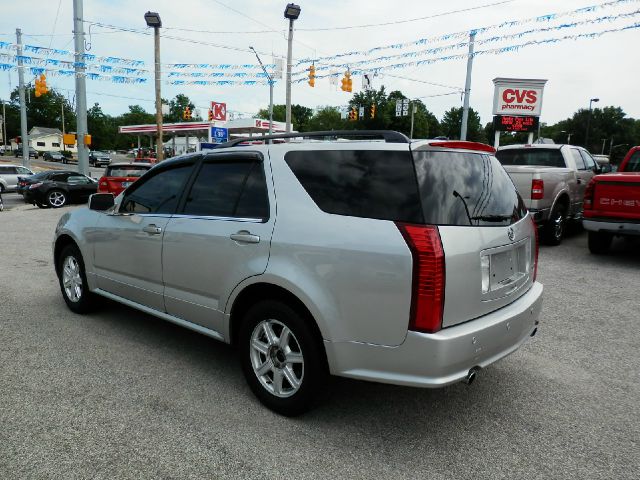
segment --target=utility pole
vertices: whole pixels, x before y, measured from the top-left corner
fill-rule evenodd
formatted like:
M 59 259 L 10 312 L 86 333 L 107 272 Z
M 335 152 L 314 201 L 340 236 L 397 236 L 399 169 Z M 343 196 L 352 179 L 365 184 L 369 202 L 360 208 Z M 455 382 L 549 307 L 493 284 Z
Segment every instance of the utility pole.
M 19 85 L 20 112 L 21 116 L 21 133 L 22 147 L 23 165 L 26 169 L 30 167 L 29 152 L 29 146 L 27 122 L 27 118 L 25 98 L 24 71 L 22 58 L 23 54 L 21 29 L 16 28 L 17 44 L 18 71 Z
M 414 104 L 412 104 L 411 107 L 411 118 L 410 135 L 410 139 L 413 139 L 414 123 L 414 116 L 416 112 L 417 108 L 418 107 Z
M 155 74 L 155 97 L 157 134 L 156 157 L 157 161 L 160 162 L 164 159 L 163 142 L 163 121 L 161 99 L 161 83 L 160 60 L 160 28 L 154 28 L 154 52 Z
M 286 133 L 291 133 L 291 80 L 292 58 L 293 27 L 294 20 L 290 18 L 289 25 L 288 44 L 287 59 L 286 82 Z
M 85 138 L 88 133 L 87 122 L 86 79 L 84 65 L 84 47 L 83 12 L 83 0 L 73 0 L 74 30 L 75 62 L 76 104 L 77 128 L 78 172 L 87 176 L 89 172 L 88 152 L 85 143 Z
M 3 153 L 6 153 L 7 138 L 6 129 L 6 104 L 3 100 L 2 104 L 3 104 L 2 126 L 3 128 L 3 144 L 4 148 Z
M 62 126 L 63 142 L 64 142 L 65 128 L 64 109 L 64 98 L 61 102 L 61 110 Z M 64 143 L 63 144 L 63 150 L 64 148 Z
M 467 132 L 469 108 L 469 102 L 471 83 L 472 68 L 473 64 L 474 44 L 476 32 L 472 31 L 469 36 L 469 50 L 467 64 L 466 80 L 465 85 L 463 110 L 460 140 L 465 141 L 467 137 Z

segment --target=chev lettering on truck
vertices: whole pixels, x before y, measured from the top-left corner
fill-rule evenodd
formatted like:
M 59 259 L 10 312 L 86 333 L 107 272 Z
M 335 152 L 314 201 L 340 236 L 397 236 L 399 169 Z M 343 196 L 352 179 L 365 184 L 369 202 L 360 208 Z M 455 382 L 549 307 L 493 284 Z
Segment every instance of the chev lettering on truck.
M 640 207 L 640 200 L 627 200 L 611 198 L 600 198 L 600 205 L 617 206 L 626 206 L 633 207 L 637 206 Z

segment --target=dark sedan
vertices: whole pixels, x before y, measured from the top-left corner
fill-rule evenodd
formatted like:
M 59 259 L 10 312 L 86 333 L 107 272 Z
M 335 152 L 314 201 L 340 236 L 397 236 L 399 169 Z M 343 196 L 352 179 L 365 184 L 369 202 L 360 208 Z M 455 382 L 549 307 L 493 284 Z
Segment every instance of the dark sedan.
M 25 202 L 34 204 L 41 208 L 47 208 L 49 207 L 58 208 L 70 203 L 83 203 L 88 201 L 89 196 L 96 192 L 98 185 L 96 181 L 84 175 L 71 171 L 47 171 L 28 177 L 19 177 L 19 189 L 23 195 Z
M 64 158 L 62 153 L 58 151 L 48 151 L 43 153 L 43 159 L 46 161 L 51 161 L 62 162 Z

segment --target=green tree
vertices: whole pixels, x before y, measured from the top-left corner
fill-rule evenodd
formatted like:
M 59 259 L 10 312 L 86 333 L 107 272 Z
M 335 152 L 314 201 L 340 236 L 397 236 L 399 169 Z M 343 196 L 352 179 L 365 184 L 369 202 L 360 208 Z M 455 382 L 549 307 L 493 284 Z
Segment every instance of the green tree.
M 302 132 L 309 131 L 309 123 L 313 115 L 313 109 L 297 104 L 293 104 L 291 107 L 291 119 L 294 130 Z M 282 104 L 273 105 L 273 121 L 286 122 L 286 105 Z M 269 119 L 269 110 L 268 107 L 265 109 L 258 110 L 257 117 L 259 118 L 267 120 Z
M 444 115 L 440 124 L 440 128 L 442 135 L 446 136 L 451 139 L 459 139 L 461 130 L 463 109 L 462 107 L 455 108 L 455 107 L 447 111 Z M 467 131 L 467 140 L 472 141 L 479 141 L 486 142 L 486 132 L 482 127 L 479 114 L 470 107 L 469 111 Z
M 54 89 L 50 89 L 48 93 L 39 97 L 35 97 L 35 88 L 32 88 L 27 91 L 26 99 L 27 123 L 29 131 L 33 126 L 52 128 L 57 128 L 62 130 L 62 110 L 64 110 L 65 131 L 74 131 L 76 128 L 76 117 L 73 108 L 64 96 Z M 17 113 L 17 116 L 12 115 L 8 118 L 7 129 L 7 135 L 10 137 L 20 135 L 19 100 L 19 91 L 17 87 L 10 93 L 10 105 L 14 107 L 13 113 Z
M 345 120 L 341 118 L 341 113 L 337 107 L 325 106 L 318 110 L 309 121 L 308 127 L 309 131 L 340 130 L 345 128 Z
M 188 96 L 182 94 L 178 94 L 171 100 L 162 99 L 163 104 L 169 105 L 169 114 L 164 116 L 164 121 L 168 123 L 174 123 L 186 121 L 183 117 L 184 110 L 188 106 L 192 112 L 192 121 L 197 121 L 202 120 L 201 117 L 193 115 L 195 106 Z
M 118 131 L 117 126 L 113 117 L 104 114 L 99 104 L 95 103 L 87 112 L 87 124 L 89 133 L 92 135 L 92 143 L 91 148 L 98 150 L 110 150 L 115 148 Z

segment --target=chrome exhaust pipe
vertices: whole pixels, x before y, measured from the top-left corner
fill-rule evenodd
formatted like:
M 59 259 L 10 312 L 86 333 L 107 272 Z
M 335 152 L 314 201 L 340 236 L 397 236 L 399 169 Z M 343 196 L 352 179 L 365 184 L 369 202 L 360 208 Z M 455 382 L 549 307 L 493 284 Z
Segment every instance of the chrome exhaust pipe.
M 470 369 L 467 375 L 463 381 L 468 385 L 471 385 L 475 380 L 477 376 L 478 367 L 473 367 L 475 368 Z

